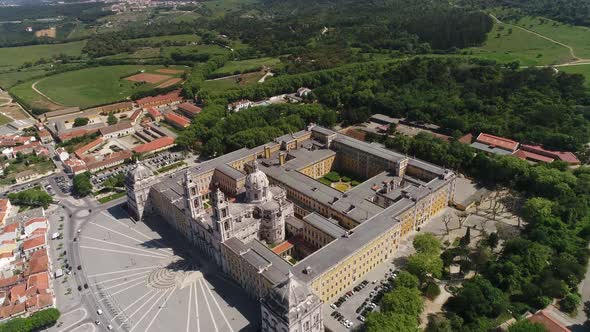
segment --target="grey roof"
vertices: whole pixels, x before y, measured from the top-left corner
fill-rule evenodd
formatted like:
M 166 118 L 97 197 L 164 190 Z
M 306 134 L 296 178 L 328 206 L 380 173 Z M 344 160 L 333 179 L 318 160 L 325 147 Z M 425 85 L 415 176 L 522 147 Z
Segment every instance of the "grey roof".
M 244 178 L 246 175 L 238 170 L 226 164 L 222 164 L 218 166 L 217 165 L 216 169 L 221 172 L 233 179 L 238 180 Z
M 306 130 L 302 130 L 294 133 L 291 133 L 280 136 L 275 139 L 275 142 L 280 143 L 284 141 L 285 142 L 290 142 L 308 133 L 307 132 Z
M 382 145 L 377 143 L 367 143 L 344 135 L 338 134 L 337 138 L 333 141 L 347 146 L 357 149 L 381 158 L 397 163 L 407 158 L 405 155 L 395 152 L 386 148 Z
M 415 203 L 409 199 L 403 198 L 392 205 L 379 214 L 373 217 L 354 228 L 351 235 L 347 237 L 340 237 L 305 258 L 292 267 L 291 270 L 294 275 L 304 281 L 309 282 L 336 266 L 334 262 L 341 262 L 346 258 L 352 255 L 366 245 L 370 243 L 377 237 L 381 235 L 399 223 L 397 216 L 404 211 L 412 207 Z M 307 273 L 303 271 L 308 267 L 312 270 Z
M 475 142 L 470 145 L 470 146 L 478 150 L 479 150 L 490 153 L 501 155 L 509 155 L 513 153 L 513 151 L 506 150 L 499 147 L 492 147 L 486 144 L 484 144 L 479 142 Z
M 449 171 L 444 168 L 434 164 L 429 163 L 425 161 L 418 159 L 413 158 L 409 159 L 408 164 L 417 168 L 428 171 L 429 172 L 436 175 L 441 175 Z
M 223 243 L 225 246 L 244 259 L 251 265 L 259 269 L 265 278 L 266 278 L 274 285 L 279 283 L 285 279 L 289 272 L 291 265 L 265 245 L 256 240 L 245 243 L 236 238 L 231 238 Z
M 373 114 L 370 119 L 373 120 L 375 120 L 383 122 L 390 124 L 392 123 L 396 123 L 396 125 L 399 121 L 399 119 L 393 118 L 383 114 Z
M 327 219 L 320 215 L 316 213 L 310 213 L 302 219 L 307 223 L 313 226 L 318 229 L 324 233 L 336 238 L 346 235 L 347 230 L 339 226 L 336 221 L 331 220 Z
M 336 132 L 331 130 L 324 127 L 318 126 L 313 126 L 312 128 L 312 132 L 316 132 L 327 136 L 327 135 L 331 135 L 336 134 Z

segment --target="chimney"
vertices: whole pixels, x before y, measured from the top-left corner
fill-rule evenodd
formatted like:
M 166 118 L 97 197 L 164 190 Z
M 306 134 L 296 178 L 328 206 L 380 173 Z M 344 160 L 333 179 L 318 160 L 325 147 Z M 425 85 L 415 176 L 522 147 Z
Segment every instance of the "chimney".
M 286 158 L 285 154 L 284 152 L 280 152 L 279 155 L 279 162 L 280 166 L 283 166 L 285 164 Z
M 271 154 L 270 147 L 266 146 L 264 148 L 264 157 L 265 159 L 269 159 Z

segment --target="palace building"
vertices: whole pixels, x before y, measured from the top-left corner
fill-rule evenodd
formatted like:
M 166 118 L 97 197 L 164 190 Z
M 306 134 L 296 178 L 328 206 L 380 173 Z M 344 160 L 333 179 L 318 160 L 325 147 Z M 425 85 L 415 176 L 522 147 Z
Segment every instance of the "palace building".
M 379 264 L 391 259 L 401 240 L 410 232 L 418 228 L 454 200 L 455 175 L 452 171 L 391 151 L 378 144 L 360 141 L 322 127 L 311 125 L 305 130 L 276 138 L 273 142 L 251 149 L 243 148 L 166 177 L 158 178 L 140 164 L 127 177 L 128 208 L 135 219 L 141 220 L 145 216 L 158 216 L 177 230 L 202 254 L 206 255 L 256 299 L 261 301 L 262 331 L 323 331 L 322 303 L 331 301 L 362 280 L 363 276 Z M 325 181 L 324 176 L 333 171 L 346 175 L 337 185 Z

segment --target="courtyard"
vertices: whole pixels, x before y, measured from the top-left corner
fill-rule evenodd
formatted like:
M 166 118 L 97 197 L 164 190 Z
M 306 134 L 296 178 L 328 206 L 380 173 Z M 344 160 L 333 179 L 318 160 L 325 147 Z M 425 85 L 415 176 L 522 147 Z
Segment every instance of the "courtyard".
M 175 233 L 162 230 L 162 235 L 141 222 L 134 223 L 120 206 L 116 206 L 88 221 L 79 235 L 78 243 L 83 264 L 81 268 L 87 279 L 91 297 L 97 302 L 91 313 L 92 319 L 100 321 L 104 326 L 112 325 L 115 330 L 128 331 L 252 331 L 257 329 L 251 322 L 258 322 L 258 306 L 233 282 L 224 278 L 216 269 L 194 255 L 190 257 L 191 249 L 182 246 L 183 241 Z M 153 219 L 154 224 L 164 220 Z M 102 315 L 97 314 L 98 309 L 102 309 Z

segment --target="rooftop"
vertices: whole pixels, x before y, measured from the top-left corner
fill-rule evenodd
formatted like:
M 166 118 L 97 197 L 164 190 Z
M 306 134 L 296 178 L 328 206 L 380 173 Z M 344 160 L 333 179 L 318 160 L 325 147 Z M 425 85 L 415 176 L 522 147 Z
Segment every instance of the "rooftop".
M 166 136 L 167 137 L 161 137 L 150 142 L 136 146 L 133 150 L 138 153 L 146 153 L 164 148 L 165 147 L 172 146 L 174 143 L 174 139 L 175 138 Z
M 481 143 L 486 144 L 491 147 L 496 147 L 507 150 L 511 151 L 515 151 L 517 148 L 519 143 L 515 141 L 505 138 L 484 133 L 480 133 L 476 140 Z
M 191 103 L 187 102 L 186 102 L 179 105 L 178 104 L 178 108 L 183 110 L 193 115 L 195 115 L 199 114 L 202 110 L 203 109 Z
M 102 128 L 100 130 L 101 135 L 106 135 L 124 130 L 129 129 L 133 127 L 132 123 L 128 121 L 122 121 L 122 122 Z

